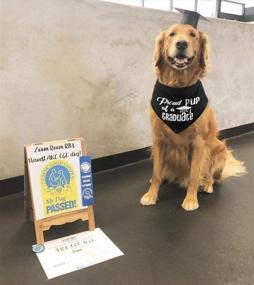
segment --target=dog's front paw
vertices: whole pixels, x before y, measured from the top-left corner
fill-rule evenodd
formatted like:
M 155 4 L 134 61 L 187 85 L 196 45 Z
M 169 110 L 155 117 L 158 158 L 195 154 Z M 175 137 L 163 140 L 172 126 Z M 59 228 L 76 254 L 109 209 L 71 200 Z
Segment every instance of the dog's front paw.
M 147 193 L 143 195 L 140 201 L 141 204 L 145 206 L 154 205 L 156 204 L 157 199 L 157 195 L 152 194 L 148 192 Z
M 187 211 L 191 211 L 195 210 L 199 208 L 199 206 L 198 202 L 197 197 L 189 195 L 186 195 L 186 196 L 182 204 L 182 207 Z

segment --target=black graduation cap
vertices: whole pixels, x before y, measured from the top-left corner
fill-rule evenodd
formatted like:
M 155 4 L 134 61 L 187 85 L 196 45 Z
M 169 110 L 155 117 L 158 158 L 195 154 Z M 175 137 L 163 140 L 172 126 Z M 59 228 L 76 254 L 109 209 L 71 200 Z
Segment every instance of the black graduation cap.
M 199 12 L 194 11 L 186 10 L 178 8 L 174 8 L 178 11 L 183 15 L 181 22 L 183 24 L 188 24 L 194 27 L 195 28 L 197 28 L 198 23 L 199 19 L 202 19 L 207 21 L 209 20 L 198 13 Z

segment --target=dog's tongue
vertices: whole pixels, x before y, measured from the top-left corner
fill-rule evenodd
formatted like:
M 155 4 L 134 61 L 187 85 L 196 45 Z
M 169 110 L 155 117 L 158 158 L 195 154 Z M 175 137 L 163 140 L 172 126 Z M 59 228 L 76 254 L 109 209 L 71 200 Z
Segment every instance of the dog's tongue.
M 175 60 L 177 64 L 184 64 L 188 62 L 188 59 L 186 58 L 179 58 L 175 57 Z

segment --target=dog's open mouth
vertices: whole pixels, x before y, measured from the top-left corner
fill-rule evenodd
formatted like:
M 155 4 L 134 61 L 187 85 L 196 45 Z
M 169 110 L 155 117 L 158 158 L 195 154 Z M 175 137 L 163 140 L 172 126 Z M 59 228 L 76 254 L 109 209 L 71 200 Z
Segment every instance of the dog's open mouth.
M 178 55 L 174 57 L 168 57 L 170 63 L 177 69 L 183 69 L 187 67 L 187 66 L 191 64 L 194 58 L 194 56 L 192 57 L 188 57 L 184 55 Z

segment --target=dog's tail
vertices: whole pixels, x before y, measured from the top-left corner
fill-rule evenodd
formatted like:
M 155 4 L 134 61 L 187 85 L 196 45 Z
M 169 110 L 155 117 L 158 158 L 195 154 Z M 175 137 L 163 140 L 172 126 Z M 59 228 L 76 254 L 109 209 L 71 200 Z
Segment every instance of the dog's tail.
M 232 152 L 233 151 L 228 149 L 227 151 L 228 153 L 225 163 L 225 165 L 222 171 L 221 178 L 222 180 L 230 176 L 242 176 L 246 174 L 247 174 L 247 172 L 244 162 L 238 160 L 233 156 Z

